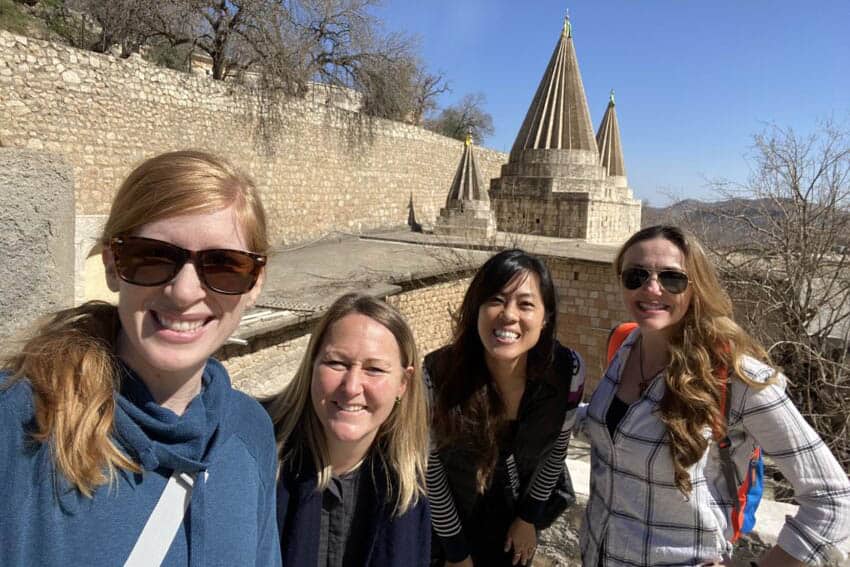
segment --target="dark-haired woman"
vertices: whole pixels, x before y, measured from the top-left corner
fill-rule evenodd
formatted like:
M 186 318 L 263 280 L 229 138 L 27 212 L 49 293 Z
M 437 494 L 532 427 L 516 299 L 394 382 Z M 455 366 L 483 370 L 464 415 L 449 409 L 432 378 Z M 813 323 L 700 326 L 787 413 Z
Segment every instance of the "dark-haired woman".
M 243 312 L 255 302 L 262 284 L 268 241 L 264 211 L 254 184 L 226 162 L 203 152 L 177 151 L 150 158 L 133 170 L 116 194 L 102 236 L 103 256 L 108 286 L 118 293 L 118 306 L 95 301 L 56 314 L 33 334 L 20 351 L 2 362 L 0 392 L 0 566 L 58 566 L 273 566 L 281 564 L 275 517 L 275 445 L 270 418 L 253 399 L 233 389 L 226 369 L 211 357 L 237 327 Z
M 426 381 L 432 393 L 432 451 L 429 459 L 428 482 L 435 536 L 435 564 L 490 566 L 529 564 L 537 546 L 537 529 L 549 523 L 564 509 L 566 496 L 556 489 L 556 484 L 567 484 L 564 461 L 576 408 L 582 394 L 584 371 L 579 355 L 556 342 L 556 296 L 549 271 L 540 260 L 520 250 L 507 250 L 493 256 L 478 271 L 463 298 L 451 343 L 426 357 Z
M 623 342 L 591 399 L 584 428 L 591 442 L 591 489 L 582 534 L 582 552 L 584 565 L 697 565 L 730 562 L 733 532 L 730 520 L 733 503 L 718 451 L 718 431 L 728 439 L 738 478 L 745 478 L 750 454 L 758 444 L 794 487 L 799 513 L 787 519 L 776 544 L 759 562 L 771 566 L 820 564 L 841 558 L 840 543 L 850 537 L 850 482 L 825 444 L 792 404 L 784 390 L 786 379 L 771 367 L 765 350 L 732 320 L 732 305 L 703 249 L 693 237 L 673 226 L 653 226 L 637 232 L 623 245 L 614 263 L 620 279 L 625 307 L 638 326 Z M 729 404 L 728 422 L 721 405 Z

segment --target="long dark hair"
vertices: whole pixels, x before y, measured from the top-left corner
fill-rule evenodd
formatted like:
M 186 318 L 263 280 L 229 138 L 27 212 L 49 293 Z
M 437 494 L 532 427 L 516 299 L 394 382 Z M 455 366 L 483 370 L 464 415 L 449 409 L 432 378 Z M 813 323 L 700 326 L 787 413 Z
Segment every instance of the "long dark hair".
M 482 493 L 488 486 L 498 458 L 498 442 L 507 420 L 505 406 L 494 385 L 485 363 L 484 348 L 478 333 L 477 321 L 480 307 L 489 299 L 503 290 L 514 278 L 533 273 L 537 276 L 545 311 L 544 324 L 537 344 L 529 351 L 527 359 L 527 374 L 531 377 L 541 376 L 552 364 L 555 340 L 557 310 L 556 295 L 549 270 L 541 260 L 519 249 L 509 249 L 492 256 L 478 271 L 471 282 L 456 316 L 452 341 L 435 361 L 432 373 L 436 395 L 432 422 L 435 440 L 438 447 L 461 444 L 475 456 L 477 489 Z

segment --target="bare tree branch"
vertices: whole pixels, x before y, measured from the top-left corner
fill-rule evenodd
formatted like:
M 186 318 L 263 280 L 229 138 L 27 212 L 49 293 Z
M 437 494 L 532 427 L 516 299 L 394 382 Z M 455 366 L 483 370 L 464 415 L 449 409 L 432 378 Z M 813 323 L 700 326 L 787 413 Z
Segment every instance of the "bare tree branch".
M 773 127 L 754 137 L 753 155 L 754 167 L 748 183 L 730 194 L 728 181 L 714 184 L 720 196 L 729 199 L 711 208 L 716 221 L 710 230 L 700 235 L 714 254 L 721 272 L 732 291 L 738 313 L 751 332 L 767 345 L 776 363 L 783 367 L 792 382 L 789 392 L 805 416 L 811 421 L 846 468 L 850 468 L 850 358 L 850 198 L 850 140 L 847 133 L 828 121 L 814 134 L 801 136 L 789 128 Z

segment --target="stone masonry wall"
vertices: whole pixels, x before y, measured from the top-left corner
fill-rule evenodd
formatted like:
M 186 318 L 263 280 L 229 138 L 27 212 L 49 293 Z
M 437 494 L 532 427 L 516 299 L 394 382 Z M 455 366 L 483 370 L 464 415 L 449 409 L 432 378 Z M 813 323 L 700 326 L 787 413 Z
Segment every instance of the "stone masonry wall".
M 607 364 L 605 359 L 609 331 L 619 323 L 630 319 L 623 306 L 621 293 L 609 262 L 596 262 L 547 256 L 543 258 L 551 272 L 558 295 L 558 337 L 561 342 L 579 352 L 586 365 L 586 397 L 593 391 L 601 378 Z
M 409 323 L 416 339 L 416 343 L 421 357 L 436 349 L 448 343 L 452 335 L 452 316 L 461 303 L 471 278 L 460 279 L 406 292 L 387 298 L 388 302 L 399 310 Z
M 262 112 L 256 97 L 244 87 L 153 66 L 137 57 L 121 59 L 18 36 L 0 30 L 0 146 L 46 150 L 61 155 L 73 168 L 77 215 L 95 215 L 107 212 L 114 190 L 130 169 L 144 159 L 164 151 L 192 147 L 222 154 L 256 179 L 268 212 L 274 245 L 309 240 L 333 231 L 358 232 L 406 224 L 411 199 L 418 223 L 432 225 L 449 189 L 464 144 L 417 127 L 384 120 L 368 120 L 358 114 L 307 101 L 292 101 L 273 108 L 274 120 L 264 136 L 257 117 Z M 507 155 L 480 147 L 475 153 L 484 181 L 496 176 Z
M 632 234 L 640 229 L 641 213 L 640 201 L 632 200 L 626 203 L 622 202 L 599 200 L 592 200 L 589 204 L 589 219 L 587 234 L 587 239 L 594 242 L 612 242 L 621 243 Z
M 510 196 L 491 201 L 496 217 L 498 230 L 528 234 L 536 234 L 566 238 L 588 238 L 587 230 L 589 214 L 588 207 L 590 202 L 584 194 L 577 194 L 577 198 L 571 198 L 562 194 L 556 194 L 544 199 L 524 196 Z
M 258 397 L 268 396 L 279 392 L 292 378 L 295 374 L 309 342 L 311 334 L 306 334 L 299 337 L 272 345 L 252 353 L 223 359 L 223 363 L 229 372 L 234 387 Z

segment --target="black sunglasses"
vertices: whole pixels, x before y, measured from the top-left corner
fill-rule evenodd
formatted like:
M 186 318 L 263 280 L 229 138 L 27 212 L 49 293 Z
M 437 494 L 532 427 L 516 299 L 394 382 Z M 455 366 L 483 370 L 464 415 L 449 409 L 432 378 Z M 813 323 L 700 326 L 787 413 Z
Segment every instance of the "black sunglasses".
M 638 267 L 631 267 L 623 270 L 621 274 L 621 280 L 624 287 L 628 290 L 636 290 L 643 286 L 651 277 L 653 273 L 657 274 L 657 278 L 659 283 L 663 289 L 672 294 L 679 294 L 684 292 L 687 288 L 689 284 L 689 279 L 686 273 L 674 270 L 668 270 L 654 271 Z
M 165 284 L 175 278 L 188 260 L 193 262 L 200 281 L 209 289 L 218 293 L 230 295 L 244 294 L 253 288 L 266 261 L 266 256 L 244 251 L 228 249 L 211 249 L 196 251 L 188 250 L 167 242 L 148 238 L 131 236 L 117 236 L 110 239 L 110 245 L 119 277 L 128 283 L 141 286 L 156 286 Z

